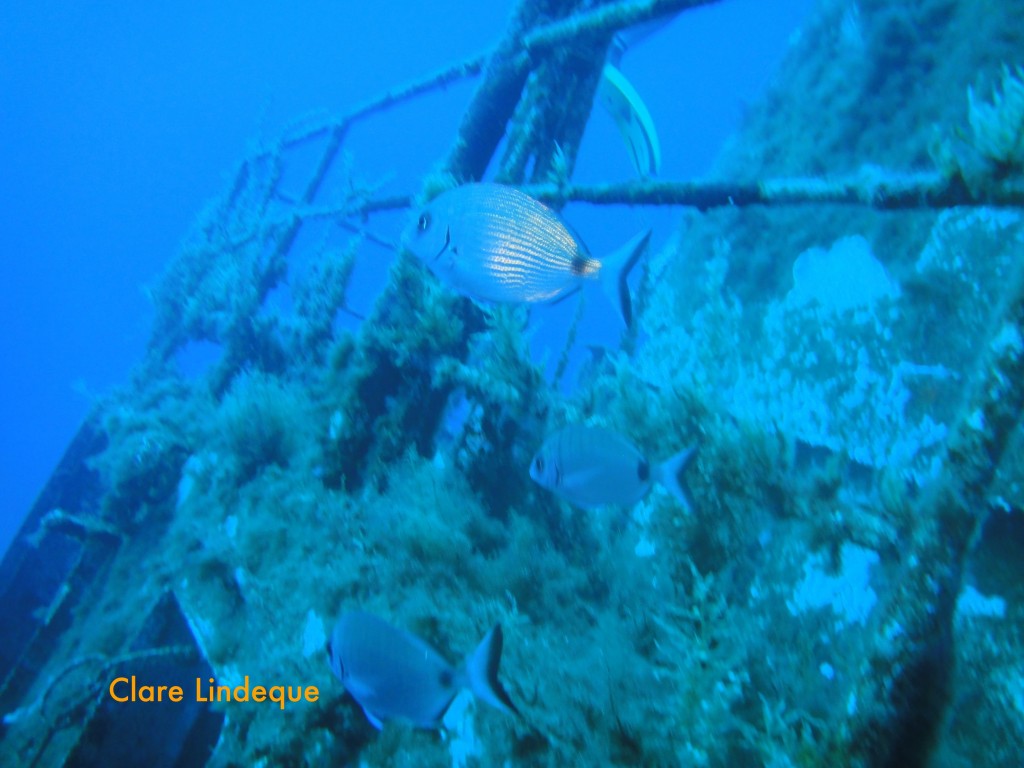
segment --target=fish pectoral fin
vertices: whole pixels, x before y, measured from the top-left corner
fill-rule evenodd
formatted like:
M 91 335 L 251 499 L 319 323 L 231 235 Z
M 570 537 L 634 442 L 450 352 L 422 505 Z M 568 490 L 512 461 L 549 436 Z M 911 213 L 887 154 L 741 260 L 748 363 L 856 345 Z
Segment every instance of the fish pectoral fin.
M 574 296 L 580 292 L 582 286 L 578 285 L 564 292 L 553 291 L 548 297 L 550 306 L 556 305 L 573 296 Z

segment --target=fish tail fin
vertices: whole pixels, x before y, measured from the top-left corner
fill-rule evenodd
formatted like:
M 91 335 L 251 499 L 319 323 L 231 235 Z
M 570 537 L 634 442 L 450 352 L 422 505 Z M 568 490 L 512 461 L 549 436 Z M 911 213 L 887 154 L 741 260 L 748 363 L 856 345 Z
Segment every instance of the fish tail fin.
M 516 715 L 520 714 L 497 677 L 503 645 L 503 634 L 500 624 L 496 624 L 485 636 L 466 661 L 466 669 L 470 689 L 476 697 L 493 707 L 507 713 Z
M 615 64 L 610 61 L 604 67 L 598 89 L 600 99 L 616 123 L 628 150 L 637 174 L 644 178 L 656 175 L 660 167 L 661 149 L 657 131 L 649 111 L 640 95 Z
M 628 329 L 632 324 L 632 301 L 628 284 L 629 275 L 644 253 L 651 237 L 651 228 L 640 232 L 615 251 L 602 259 L 602 267 L 599 273 L 602 281 L 602 286 L 609 297 L 619 308 L 623 320 Z
M 660 464 L 657 470 L 657 479 L 679 502 L 688 514 L 693 510 L 689 490 L 681 476 L 692 463 L 698 450 L 695 445 L 679 452 Z
M 364 713 L 368 720 L 375 729 L 379 731 L 383 730 L 383 721 L 369 710 L 365 707 L 362 707 Z

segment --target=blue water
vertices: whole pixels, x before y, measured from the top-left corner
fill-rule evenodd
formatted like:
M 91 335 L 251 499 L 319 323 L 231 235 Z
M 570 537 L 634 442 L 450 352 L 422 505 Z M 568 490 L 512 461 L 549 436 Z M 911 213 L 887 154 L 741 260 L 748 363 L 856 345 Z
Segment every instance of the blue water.
M 5 370 L 0 382 L 0 489 L 0 553 L 4 550 L 95 398 L 124 380 L 145 349 L 152 314 L 143 287 L 154 283 L 198 210 L 224 187 L 253 138 L 270 137 L 305 114 L 339 112 L 396 85 L 486 48 L 503 32 L 512 4 L 445 0 L 370 4 L 306 1 L 287 5 L 264 2 L 203 3 L 191 0 L 165 5 L 42 2 L 0 5 L 0 196 L 0 235 L 3 245 L 3 300 L 0 304 L 0 354 Z M 763 88 L 812 0 L 738 0 L 687 13 L 628 53 L 622 69 L 641 92 L 663 135 L 663 177 L 688 178 L 705 172 L 724 141 Z M 445 154 L 473 86 L 463 83 L 410 104 L 352 134 L 348 146 L 365 178 L 389 174 L 393 192 L 416 191 L 420 176 Z M 577 181 L 628 177 L 632 170 L 613 122 L 598 114 L 589 124 L 577 167 Z M 582 208 L 569 214 L 595 254 L 616 246 L 636 230 L 636 220 L 625 216 L 611 227 L 599 209 Z M 686 78 L 663 77 L 666 59 Z

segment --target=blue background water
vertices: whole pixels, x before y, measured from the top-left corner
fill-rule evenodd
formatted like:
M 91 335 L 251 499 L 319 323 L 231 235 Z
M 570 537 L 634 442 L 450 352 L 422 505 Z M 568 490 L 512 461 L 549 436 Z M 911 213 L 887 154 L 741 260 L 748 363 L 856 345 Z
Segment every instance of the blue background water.
M 151 313 L 142 287 L 154 281 L 203 204 L 223 188 L 253 137 L 270 137 L 303 114 L 340 112 L 389 88 L 486 48 L 500 37 L 513 4 L 440 0 L 427 4 L 391 1 L 370 4 L 308 0 L 297 3 L 243 2 L 151 4 L 42 2 L 9 2 L 0 6 L 0 193 L 0 232 L 4 256 L 0 348 L 5 373 L 0 379 L 0 553 L 4 550 L 89 408 L 90 398 L 123 381 L 145 348 Z M 662 177 L 688 178 L 706 171 L 722 143 L 764 86 L 812 0 L 737 0 L 687 13 L 628 53 L 621 68 L 643 96 L 658 125 L 673 123 L 674 142 L 664 145 Z M 389 189 L 415 192 L 419 179 L 446 151 L 473 87 L 467 82 L 400 108 L 350 137 L 357 172 L 371 179 L 393 173 Z M 630 176 L 628 157 L 609 117 L 598 113 L 589 125 L 576 173 L 581 181 Z M 582 208 L 572 222 L 597 254 L 617 244 L 631 231 L 594 233 Z M 666 82 L 659 74 L 667 60 L 690 77 Z

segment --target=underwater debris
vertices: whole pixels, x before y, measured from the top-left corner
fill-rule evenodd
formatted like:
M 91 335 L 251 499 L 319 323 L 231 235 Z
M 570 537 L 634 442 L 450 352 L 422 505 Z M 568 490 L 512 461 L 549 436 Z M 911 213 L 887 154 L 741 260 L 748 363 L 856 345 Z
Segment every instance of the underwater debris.
M 752 182 L 716 180 L 640 180 L 594 184 L 540 182 L 518 185 L 521 191 L 545 203 L 559 207 L 571 202 L 599 205 L 636 205 L 692 208 L 703 212 L 718 208 L 728 208 L 838 205 L 870 208 L 882 211 L 908 211 L 918 209 L 948 209 L 962 207 L 1018 208 L 1024 206 L 1024 184 L 1012 176 L 983 185 L 965 186 L 959 178 L 951 177 L 946 162 L 936 157 L 942 171 L 907 171 L 873 168 L 850 175 L 771 177 Z M 411 207 L 413 200 L 411 194 L 366 202 L 366 212 Z
M 40 519 L 37 529 L 28 536 L 28 542 L 34 547 L 38 547 L 52 531 L 58 531 L 81 538 L 92 536 L 109 536 L 120 542 L 124 541 L 124 532 L 102 519 L 76 515 L 59 508 L 54 508 Z
M 1009 179 L 983 188 L 969 189 L 938 172 L 873 171 L 869 174 L 859 173 L 847 176 L 766 178 L 755 182 L 710 180 L 700 181 L 647 180 L 600 184 L 528 185 L 520 187 L 523 191 L 542 201 L 558 205 L 573 201 L 607 206 L 612 204 L 691 207 L 701 211 L 717 208 L 740 208 L 752 206 L 814 206 L 832 204 L 865 207 L 888 211 L 969 206 L 1024 206 L 1024 186 Z
M 22 764 L 26 755 L 35 755 L 38 763 L 83 766 L 99 763 L 122 764 L 170 759 L 186 764 L 206 759 L 217 738 L 225 715 L 198 704 L 186 701 L 165 706 L 151 703 L 128 712 L 109 693 L 115 682 L 139 674 L 150 680 L 173 682 L 179 674 L 207 676 L 211 671 L 191 635 L 173 596 L 165 592 L 141 615 L 142 626 L 118 652 L 75 649 L 76 654 L 31 687 L 31 698 L 18 709 L 3 714 L 5 740 L 0 741 L 0 759 L 6 764 Z M 158 736 L 169 731 L 181 736 L 168 744 Z
M 858 623 L 864 626 L 877 600 L 877 595 L 870 585 L 870 570 L 880 560 L 877 553 L 847 542 L 841 548 L 839 572 L 833 575 L 822 569 L 823 559 L 817 555 L 810 555 L 803 565 L 803 578 L 795 589 L 787 607 L 795 616 L 810 609 L 831 607 L 839 623 L 845 624 Z
M 883 264 L 875 258 L 866 239 L 861 236 L 851 236 L 835 241 L 827 251 L 819 248 L 812 248 L 800 254 L 793 263 L 794 286 L 787 298 L 797 305 L 814 300 L 825 309 L 838 312 L 855 309 L 868 310 L 879 298 L 895 299 L 899 297 L 899 286 L 889 276 Z

